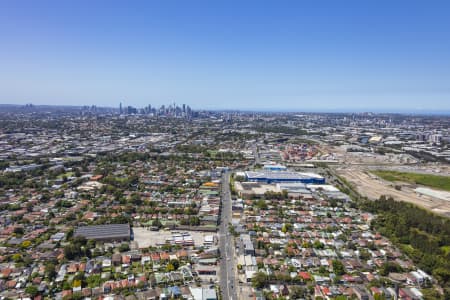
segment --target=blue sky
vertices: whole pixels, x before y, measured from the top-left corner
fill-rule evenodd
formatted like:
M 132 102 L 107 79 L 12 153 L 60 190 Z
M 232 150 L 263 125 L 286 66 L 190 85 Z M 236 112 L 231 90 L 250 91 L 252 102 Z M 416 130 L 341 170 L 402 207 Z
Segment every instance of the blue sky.
M 450 1 L 199 1 L 44 1 L 0 1 L 0 103 L 17 103 L 118 106 L 120 101 L 127 105 L 143 106 L 149 104 L 186 103 L 195 108 L 221 109 L 288 110 L 319 110 L 450 111 Z

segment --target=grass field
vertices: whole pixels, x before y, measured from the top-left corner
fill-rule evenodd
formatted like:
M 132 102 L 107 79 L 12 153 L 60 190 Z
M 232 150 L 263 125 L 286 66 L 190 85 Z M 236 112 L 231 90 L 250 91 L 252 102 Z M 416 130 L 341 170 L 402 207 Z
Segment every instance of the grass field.
M 413 173 L 394 171 L 377 170 L 371 172 L 385 180 L 392 181 L 400 181 L 413 183 L 422 185 L 443 190 L 450 191 L 450 176 L 444 176 L 427 174 Z

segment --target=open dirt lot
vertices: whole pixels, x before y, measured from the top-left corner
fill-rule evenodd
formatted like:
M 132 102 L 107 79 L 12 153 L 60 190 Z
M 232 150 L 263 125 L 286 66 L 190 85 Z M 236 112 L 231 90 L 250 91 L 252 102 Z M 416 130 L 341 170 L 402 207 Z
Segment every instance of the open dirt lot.
M 142 227 L 134 227 L 133 230 L 134 235 L 134 239 L 138 244 L 140 248 L 145 248 L 151 246 L 155 246 L 158 244 L 164 244 L 164 242 L 172 237 L 172 231 L 167 230 L 153 231 L 147 229 Z M 205 236 L 215 234 L 211 232 L 187 231 L 181 231 L 183 232 L 188 232 L 191 236 L 194 241 L 195 246 L 199 246 L 203 245 L 204 239 Z
M 381 195 L 391 196 L 396 200 L 410 202 L 428 209 L 440 214 L 450 216 L 450 202 L 427 196 L 417 194 L 413 189 L 415 187 L 408 183 L 394 183 L 383 180 L 372 174 L 370 174 L 364 169 L 353 166 L 354 167 L 340 167 L 336 169 L 337 174 L 343 177 L 353 185 L 361 195 L 368 197 L 370 199 L 378 199 Z M 395 185 L 401 185 L 401 191 L 394 188 Z

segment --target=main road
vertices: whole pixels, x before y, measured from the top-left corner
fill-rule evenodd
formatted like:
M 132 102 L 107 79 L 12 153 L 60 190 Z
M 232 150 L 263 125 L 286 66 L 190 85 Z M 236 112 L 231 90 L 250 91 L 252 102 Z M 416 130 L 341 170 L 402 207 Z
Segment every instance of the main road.
M 220 286 L 222 293 L 222 300 L 231 299 L 238 300 L 237 296 L 236 273 L 235 269 L 236 265 L 234 251 L 235 248 L 234 243 L 234 238 L 229 231 L 229 225 L 232 219 L 232 205 L 230 187 L 230 180 L 231 172 L 226 170 L 222 177 L 221 209 L 221 216 L 219 230 L 219 248 L 221 256 L 220 269 L 219 275 L 220 279 Z
M 252 146 L 253 153 L 255 161 L 254 160 L 254 165 L 259 165 L 260 163 L 260 157 L 258 149 L 257 142 L 255 142 Z

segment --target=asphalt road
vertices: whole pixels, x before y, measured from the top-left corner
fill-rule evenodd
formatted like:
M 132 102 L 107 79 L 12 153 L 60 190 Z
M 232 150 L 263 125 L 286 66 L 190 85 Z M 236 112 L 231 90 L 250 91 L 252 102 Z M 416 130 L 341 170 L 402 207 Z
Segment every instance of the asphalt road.
M 260 163 L 260 158 L 257 145 L 258 144 L 254 143 L 252 148 L 255 160 L 254 164 L 257 165 L 255 164 L 260 164 L 261 162 Z
M 221 220 L 219 228 L 219 247 L 221 255 L 221 261 L 219 274 L 220 280 L 220 288 L 222 292 L 222 299 L 233 299 L 237 300 L 237 290 L 235 266 L 234 239 L 232 235 L 229 232 L 228 226 L 232 219 L 232 208 L 230 187 L 229 185 L 231 172 L 227 172 L 223 174 L 222 181 L 222 190 L 221 199 L 222 203 L 221 214 Z

